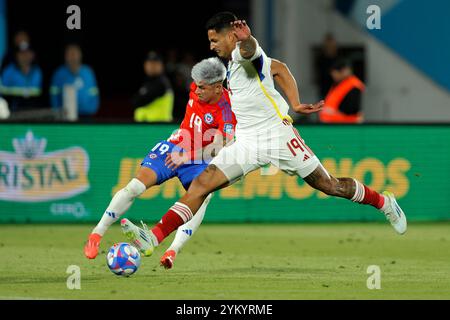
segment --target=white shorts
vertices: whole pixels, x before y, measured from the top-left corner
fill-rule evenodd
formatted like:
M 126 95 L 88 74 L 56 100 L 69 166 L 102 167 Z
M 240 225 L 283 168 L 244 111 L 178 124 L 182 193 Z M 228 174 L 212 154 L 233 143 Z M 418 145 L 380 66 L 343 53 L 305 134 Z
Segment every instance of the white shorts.
M 291 125 L 282 124 L 275 129 L 256 136 L 252 135 L 237 136 L 236 142 L 229 146 L 224 147 L 210 163 L 216 166 L 223 172 L 230 182 L 233 182 L 253 171 L 266 165 L 271 164 L 277 167 L 290 175 L 297 175 L 304 178 L 313 172 L 320 164 L 319 160 L 305 143 L 295 128 Z

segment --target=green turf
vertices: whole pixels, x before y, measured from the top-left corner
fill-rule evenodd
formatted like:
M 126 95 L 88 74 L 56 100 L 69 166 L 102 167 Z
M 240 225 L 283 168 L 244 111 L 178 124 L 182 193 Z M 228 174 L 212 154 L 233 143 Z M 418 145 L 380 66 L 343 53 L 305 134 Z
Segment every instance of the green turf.
M 0 299 L 38 298 L 43 299 L 259 299 L 450 299 L 450 224 L 411 224 L 405 236 L 397 236 L 387 223 L 383 224 L 313 224 L 267 225 L 203 225 L 178 258 L 174 269 L 167 271 L 158 266 L 159 257 L 172 238 L 167 239 L 152 257 L 144 258 L 141 267 L 136 274 L 129 278 L 115 276 L 107 269 L 104 251 L 96 260 L 90 261 L 84 258 L 82 249 L 84 240 L 91 227 L 86 225 L 0 225 Z M 68 290 L 66 286 L 66 270 L 69 265 L 78 265 L 81 269 L 81 290 Z M 368 265 L 378 265 L 381 269 L 381 290 L 369 290 L 366 285 Z M 125 240 L 116 225 L 106 236 L 101 249 L 106 251 L 112 243 Z

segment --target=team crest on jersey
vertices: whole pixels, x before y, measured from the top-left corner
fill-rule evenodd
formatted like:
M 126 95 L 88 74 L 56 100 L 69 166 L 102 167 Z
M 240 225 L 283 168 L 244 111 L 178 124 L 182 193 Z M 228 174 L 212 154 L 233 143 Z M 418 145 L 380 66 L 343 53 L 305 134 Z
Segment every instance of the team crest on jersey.
M 207 124 L 211 124 L 214 120 L 214 119 L 211 113 L 207 113 L 206 115 L 205 113 L 204 119 Z
M 157 158 L 157 155 L 154 153 L 150 153 L 149 156 L 149 158 L 153 159 Z

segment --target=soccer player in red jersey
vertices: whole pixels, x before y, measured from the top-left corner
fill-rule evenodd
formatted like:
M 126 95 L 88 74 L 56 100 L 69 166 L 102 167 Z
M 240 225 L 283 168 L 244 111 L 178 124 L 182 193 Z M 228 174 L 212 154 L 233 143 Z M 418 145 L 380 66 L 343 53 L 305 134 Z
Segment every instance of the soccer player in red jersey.
M 123 215 L 126 210 L 131 206 L 135 198 L 154 185 L 158 185 L 174 177 L 178 178 L 187 191 L 192 180 L 204 170 L 213 156 L 228 142 L 232 142 L 236 123 L 235 117 L 231 110 L 228 93 L 222 84 L 226 76 L 226 70 L 219 58 L 210 58 L 202 61 L 194 66 L 192 70 L 192 77 L 195 83 L 192 83 L 184 120 L 177 131 L 167 140 L 161 141 L 154 146 L 144 159 L 136 176 L 129 182 L 127 186 L 116 193 L 99 222 L 90 235 L 84 249 L 87 258 L 93 259 L 97 256 L 101 239 L 109 227 Z M 167 268 L 172 267 L 176 254 L 197 229 L 203 219 L 204 213 L 211 197 L 207 197 L 194 219 L 182 206 L 178 208 L 183 220 L 187 223 L 180 227 L 172 244 L 161 259 L 161 264 Z M 122 219 L 121 224 L 123 229 L 135 245 L 140 247 L 140 240 L 136 237 L 134 232 L 136 227 L 126 219 Z M 152 251 L 143 251 L 144 255 L 150 255 Z

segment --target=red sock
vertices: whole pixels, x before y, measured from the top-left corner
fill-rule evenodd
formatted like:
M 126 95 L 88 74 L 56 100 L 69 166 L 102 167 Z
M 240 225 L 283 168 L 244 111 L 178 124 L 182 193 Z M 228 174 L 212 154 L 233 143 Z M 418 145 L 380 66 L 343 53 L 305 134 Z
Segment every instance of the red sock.
M 371 189 L 364 185 L 364 187 L 365 193 L 364 198 L 361 203 L 364 204 L 369 204 L 377 208 L 377 209 L 381 209 L 383 207 L 385 200 L 384 201 L 384 196 L 377 192 Z
M 377 192 L 371 189 L 355 180 L 354 180 L 356 184 L 356 189 L 355 194 L 351 200 L 362 204 L 368 204 L 373 206 L 378 209 L 380 209 L 383 207 L 385 200 L 384 196 Z
M 181 203 L 177 202 L 174 206 L 172 206 L 166 214 L 162 217 L 161 221 L 156 224 L 155 227 L 151 230 L 156 237 L 159 244 L 169 235 L 180 226 L 189 221 L 192 217 L 192 213 L 190 209 L 185 205 Z

